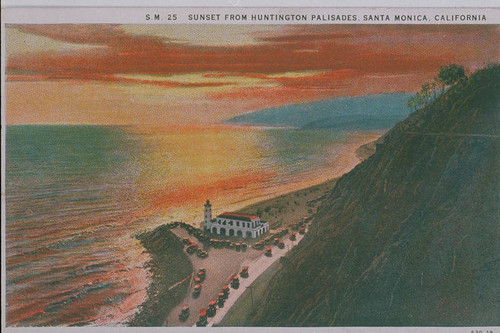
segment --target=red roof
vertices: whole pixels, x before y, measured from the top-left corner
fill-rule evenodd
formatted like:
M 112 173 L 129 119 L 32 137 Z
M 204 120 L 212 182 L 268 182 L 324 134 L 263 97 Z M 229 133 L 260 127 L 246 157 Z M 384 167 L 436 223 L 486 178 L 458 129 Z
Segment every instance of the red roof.
M 225 212 L 221 214 L 216 217 L 232 219 L 247 220 L 252 220 L 260 218 L 257 216 L 248 215 L 235 213 L 231 212 Z

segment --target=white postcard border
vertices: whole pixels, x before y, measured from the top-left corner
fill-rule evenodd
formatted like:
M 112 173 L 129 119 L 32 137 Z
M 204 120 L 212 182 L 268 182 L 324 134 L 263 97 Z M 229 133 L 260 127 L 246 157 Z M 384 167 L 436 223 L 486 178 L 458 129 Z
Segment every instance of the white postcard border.
M 320 24 L 489 24 L 493 25 L 500 24 L 500 9 L 497 0 L 477 2 L 468 1 L 458 1 L 460 7 L 440 7 L 448 5 L 457 5 L 455 1 L 437 3 L 433 1 L 384 1 L 384 7 L 376 6 L 381 1 L 362 1 L 358 0 L 342 7 L 327 7 L 326 1 L 309 1 L 305 7 L 303 1 L 242 1 L 236 0 L 221 1 L 217 4 L 210 2 L 211 7 L 194 7 L 208 3 L 202 0 L 190 0 L 183 3 L 184 7 L 151 7 L 165 4 L 165 1 L 148 1 L 141 7 L 130 7 L 130 3 L 140 4 L 140 1 L 74 1 L 70 4 L 62 0 L 47 1 L 43 4 L 36 0 L 25 0 L 21 1 L 9 0 L 2 3 L 2 45 L 1 60 L 2 64 L 1 77 L 2 81 L 1 116 L 2 127 L 1 140 L 1 162 L 2 176 L 1 187 L 2 193 L 1 197 L 2 243 L 5 244 L 5 131 L 3 126 L 5 122 L 5 36 L 6 24 L 61 24 L 65 23 L 86 24 L 108 23 L 147 24 Z M 237 328 L 241 332 L 340 332 L 344 333 L 357 332 L 377 333 L 410 332 L 461 332 L 498 332 L 498 328 L 484 327 L 350 327 L 329 327 L 320 328 Z M 195 328 L 164 327 L 158 328 L 110 327 L 81 327 L 77 328 L 59 327 L 22 328 L 6 327 L 6 314 L 5 267 L 5 247 L 2 245 L 2 327 L 3 331 L 15 333 L 68 332 L 76 333 L 85 332 L 185 332 L 200 331 Z M 307 20 L 229 20 L 225 15 L 234 15 L 243 13 L 247 15 L 272 14 L 294 15 L 307 14 Z M 313 21 L 312 15 L 356 15 L 360 20 L 339 20 Z M 437 15 L 452 16 L 459 15 L 484 15 L 485 19 L 480 21 L 464 20 L 436 20 Z M 189 20 L 189 14 L 219 14 L 220 20 Z M 427 20 L 398 21 L 393 18 L 397 15 L 425 15 Z M 363 15 L 388 15 L 390 20 L 365 21 Z M 235 328 L 203 328 L 213 332 L 233 333 Z M 163 19 L 174 12 L 179 17 L 175 22 Z M 127 6 L 111 8 L 84 7 L 75 8 L 86 4 L 92 6 Z M 53 8 L 44 6 L 58 6 L 63 4 L 73 6 Z M 437 8 L 417 7 L 428 5 L 441 6 Z M 368 6 L 372 8 L 352 8 L 355 6 Z M 153 19 L 146 19 L 147 14 L 153 14 Z M 338 5 L 339 1 L 331 1 L 330 5 Z M 159 15 L 160 19 L 154 20 L 155 14 Z M 251 3 L 252 7 L 242 7 Z M 295 8 L 282 7 L 287 5 Z
M 222 24 L 226 25 L 257 24 L 271 24 L 275 25 L 294 24 L 500 24 L 500 8 L 472 8 L 468 7 L 446 8 L 418 8 L 384 7 L 359 8 L 343 7 L 292 8 L 274 7 L 261 8 L 247 7 L 182 7 L 134 8 L 130 7 L 124 8 L 72 8 L 66 7 L 50 8 L 46 7 L 34 8 L 17 8 L 7 8 L 2 11 L 2 22 L 9 24 L 96 24 L 101 23 L 124 24 Z

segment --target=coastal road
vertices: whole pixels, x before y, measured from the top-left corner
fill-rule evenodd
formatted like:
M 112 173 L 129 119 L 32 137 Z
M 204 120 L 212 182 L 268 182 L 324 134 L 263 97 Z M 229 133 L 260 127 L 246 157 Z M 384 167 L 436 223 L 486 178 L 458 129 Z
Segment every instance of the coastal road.
M 223 308 L 217 308 L 217 312 L 215 316 L 208 319 L 208 326 L 210 327 L 218 323 L 222 320 L 229 310 L 236 302 L 249 286 L 277 260 L 284 255 L 301 241 L 304 236 L 297 233 L 297 238 L 294 242 L 290 241 L 287 234 L 282 240 L 285 244 L 285 248 L 280 249 L 276 246 L 272 246 L 272 256 L 268 257 L 263 254 L 245 266 L 249 266 L 249 278 L 240 278 L 240 285 L 238 289 L 231 289 L 229 296 L 225 303 Z
M 436 133 L 430 132 L 420 132 L 406 131 L 403 133 L 409 134 L 427 136 L 434 136 L 455 137 L 472 137 L 491 138 L 495 138 L 495 139 L 499 137 L 498 135 L 490 134 L 484 134 L 476 133 L 478 134 L 470 133 L 471 134 L 463 133 L 454 133 L 434 132 Z

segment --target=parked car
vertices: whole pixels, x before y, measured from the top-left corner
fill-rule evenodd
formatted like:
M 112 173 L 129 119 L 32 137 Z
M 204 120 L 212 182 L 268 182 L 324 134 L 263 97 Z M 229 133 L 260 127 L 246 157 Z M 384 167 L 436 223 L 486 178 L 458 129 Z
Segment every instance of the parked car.
M 190 312 L 190 309 L 188 305 L 184 305 L 179 315 L 179 320 L 183 322 L 186 321 L 189 316 Z
M 228 285 L 225 285 L 222 289 L 222 293 L 224 294 L 224 298 L 226 298 L 226 300 L 229 295 L 230 290 Z
M 231 279 L 230 284 L 233 289 L 238 289 L 240 284 L 239 277 L 237 275 L 233 275 L 233 277 Z
M 265 245 L 261 242 L 256 242 L 258 243 L 255 243 L 252 247 L 257 250 L 261 250 L 263 249 Z
M 204 268 L 200 268 L 197 274 L 198 277 L 202 280 L 204 280 L 206 277 L 206 269 Z
M 208 306 L 207 313 L 208 317 L 212 317 L 215 316 L 216 312 L 217 300 L 213 300 L 211 301 L 210 301 Z
M 187 250 L 186 250 L 188 254 L 191 254 L 197 251 L 198 247 L 196 243 L 191 243 L 187 248 Z
M 244 266 L 241 270 L 240 272 L 240 276 L 243 278 L 247 278 L 249 276 L 248 272 L 249 268 L 248 266 Z
M 200 313 L 198 321 L 196 322 L 196 326 L 199 327 L 204 327 L 208 324 L 207 317 L 207 311 L 206 309 L 202 309 L 201 311 L 200 309 Z
M 197 284 L 197 286 L 196 284 L 193 290 L 193 294 L 192 292 L 193 297 L 198 297 L 200 295 L 202 287 L 201 288 L 201 284 Z
M 224 295 L 224 292 L 223 294 L 222 292 L 218 294 L 217 302 L 217 306 L 218 304 L 219 308 L 222 308 L 224 306 L 225 300 L 226 299 Z
M 197 252 L 197 256 L 200 258 L 204 258 L 208 257 L 208 252 L 206 251 L 202 250 Z

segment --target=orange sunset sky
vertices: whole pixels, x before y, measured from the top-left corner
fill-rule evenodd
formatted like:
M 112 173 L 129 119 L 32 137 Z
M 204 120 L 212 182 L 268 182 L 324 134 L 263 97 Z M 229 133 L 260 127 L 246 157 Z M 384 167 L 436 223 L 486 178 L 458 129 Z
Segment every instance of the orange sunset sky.
M 495 26 L 435 25 L 306 25 L 284 26 L 258 25 L 83 25 L 8 25 L 6 29 L 6 120 L 7 124 L 144 124 L 148 125 L 197 124 L 215 123 L 237 114 L 284 104 L 301 103 L 340 96 L 351 96 L 374 93 L 418 90 L 423 83 L 432 79 L 441 65 L 455 63 L 463 65 L 470 71 L 500 60 L 499 28 Z

